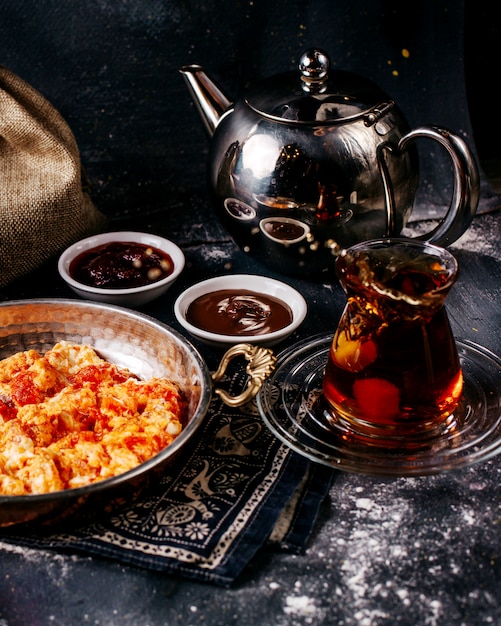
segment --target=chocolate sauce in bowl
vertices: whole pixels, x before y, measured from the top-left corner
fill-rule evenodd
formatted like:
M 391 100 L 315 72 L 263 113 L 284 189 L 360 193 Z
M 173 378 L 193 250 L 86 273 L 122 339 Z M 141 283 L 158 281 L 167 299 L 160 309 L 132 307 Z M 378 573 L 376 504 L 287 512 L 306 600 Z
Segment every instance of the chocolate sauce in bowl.
M 289 325 L 293 318 L 291 309 L 287 304 L 278 298 L 257 292 L 232 289 L 225 289 L 212 292 L 198 297 L 190 304 L 186 313 L 186 318 L 189 323 L 205 331 L 223 335 L 237 335 L 250 336 L 267 334 L 281 329 Z

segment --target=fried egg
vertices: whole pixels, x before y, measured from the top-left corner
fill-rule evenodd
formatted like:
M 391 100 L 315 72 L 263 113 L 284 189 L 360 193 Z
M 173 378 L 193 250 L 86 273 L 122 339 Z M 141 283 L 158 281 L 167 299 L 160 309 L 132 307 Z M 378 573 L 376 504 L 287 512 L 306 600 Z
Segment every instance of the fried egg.
M 156 455 L 173 441 L 182 431 L 185 406 L 183 393 L 178 385 L 164 378 L 140 380 L 134 374 L 103 359 L 91 346 L 60 341 L 44 354 L 31 350 L 19 352 L 0 361 L 0 495 L 18 495 L 39 494 L 80 487 L 126 472 Z

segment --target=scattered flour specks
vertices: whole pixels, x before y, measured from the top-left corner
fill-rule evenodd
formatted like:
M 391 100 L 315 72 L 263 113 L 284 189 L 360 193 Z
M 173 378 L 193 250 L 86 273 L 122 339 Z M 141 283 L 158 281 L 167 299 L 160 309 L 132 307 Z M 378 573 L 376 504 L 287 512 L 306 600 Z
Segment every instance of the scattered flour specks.
M 501 253 L 499 247 L 499 238 L 501 234 L 498 216 L 487 214 L 476 216 L 466 232 L 455 242 L 451 246 L 451 251 L 458 250 L 463 250 L 489 256 L 501 260 Z M 431 231 L 436 224 L 427 221 L 413 223 L 403 230 L 403 235 L 414 236 L 419 236 Z
M 373 507 L 373 501 L 368 498 L 358 498 L 355 503 L 358 508 L 363 508 L 369 510 Z
M 477 224 L 473 222 L 469 229 L 451 247 L 452 252 L 455 248 L 494 257 L 501 261 L 501 255 L 499 249 L 499 226 L 498 232 L 487 229 L 485 227 L 481 230 Z M 489 218 L 486 215 L 484 219 Z
M 71 564 L 83 557 L 62 555 L 54 552 L 47 552 L 43 550 L 33 549 L 12 544 L 6 543 L 0 541 L 0 552 L 9 552 L 21 555 L 25 560 L 27 564 L 40 564 L 45 565 L 48 578 L 56 582 L 68 576 L 70 572 Z
M 465 508 L 462 512 L 462 516 L 463 520 L 466 524 L 472 526 L 475 522 L 475 516 L 473 511 Z
M 212 247 L 207 247 L 207 249 L 204 249 L 203 256 L 204 254 L 204 260 L 210 260 L 214 261 L 231 259 L 230 251 L 214 246 Z
M 306 596 L 288 596 L 285 600 L 285 604 L 284 611 L 288 614 L 300 614 L 304 615 L 313 614 L 315 611 L 315 604 L 313 599 Z
M 371 490 L 354 489 L 351 499 L 351 518 L 332 539 L 333 549 L 339 553 L 339 580 L 336 593 L 345 603 L 353 608 L 352 616 L 345 615 L 343 624 L 347 626 L 372 626 L 391 623 L 391 615 L 381 608 L 382 602 L 390 602 L 405 611 L 407 607 L 415 606 L 420 584 L 418 574 L 414 573 L 411 564 L 413 556 L 408 550 L 419 550 L 419 543 L 409 546 L 406 531 L 410 522 L 415 516 L 412 499 L 400 497 L 396 487 L 391 499 L 382 495 L 387 485 L 376 483 Z M 439 625 L 442 614 L 440 600 L 432 596 L 421 598 L 420 602 L 425 613 L 423 623 L 432 626 Z M 403 581 L 384 572 L 403 572 Z M 427 564 L 430 571 L 441 566 L 432 560 Z
M 330 502 L 332 518 L 321 528 L 319 542 L 323 549 L 309 555 L 324 562 L 330 593 L 338 612 L 331 613 L 325 608 L 326 619 L 343 626 L 387 626 L 418 623 L 423 626 L 440 626 L 444 624 L 463 624 L 464 607 L 473 612 L 482 606 L 487 612 L 498 603 L 491 602 L 481 577 L 471 579 L 478 567 L 488 580 L 495 575 L 496 561 L 488 533 L 497 533 L 496 519 L 501 520 L 501 508 L 495 493 L 486 498 L 484 491 L 488 488 L 481 469 L 458 475 L 457 480 L 443 477 L 403 477 L 387 480 L 350 477 L 333 483 Z M 299 598 L 316 598 L 315 608 L 324 608 L 321 601 L 322 595 L 305 582 L 301 590 L 297 589 Z M 471 587 L 475 588 L 477 598 L 467 598 Z M 294 606 L 287 605 L 290 612 Z M 496 473 L 497 465 L 491 470 Z
M 290 595 L 285 598 L 285 602 L 283 610 L 286 615 L 295 618 L 302 618 L 302 623 L 311 624 L 315 624 L 323 618 L 323 611 L 316 606 L 315 599 L 305 595 L 295 596 Z

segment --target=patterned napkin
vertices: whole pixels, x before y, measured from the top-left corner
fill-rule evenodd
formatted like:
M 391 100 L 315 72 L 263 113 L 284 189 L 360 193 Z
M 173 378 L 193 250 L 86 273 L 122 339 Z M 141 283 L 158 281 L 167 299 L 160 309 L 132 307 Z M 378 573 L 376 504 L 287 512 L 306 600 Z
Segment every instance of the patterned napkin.
M 115 559 L 133 565 L 227 586 L 235 580 L 259 549 L 272 543 L 284 550 L 299 552 L 304 548 L 316 519 L 319 507 L 330 486 L 334 470 L 311 463 L 279 442 L 264 425 L 254 402 L 239 408 L 228 408 L 215 395 L 203 424 L 195 434 L 189 449 L 178 457 L 162 480 L 127 508 L 117 511 L 113 516 L 71 532 L 59 533 L 44 537 L 15 534 L 15 530 L 1 532 L 0 540 L 40 548 L 79 552 Z M 246 373 L 239 372 L 231 376 L 226 385 L 231 393 L 244 387 Z

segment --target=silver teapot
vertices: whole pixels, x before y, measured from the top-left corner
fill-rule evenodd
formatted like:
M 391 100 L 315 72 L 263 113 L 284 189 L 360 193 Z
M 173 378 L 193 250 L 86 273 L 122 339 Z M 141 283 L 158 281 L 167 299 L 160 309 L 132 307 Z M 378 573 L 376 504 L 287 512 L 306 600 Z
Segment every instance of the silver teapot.
M 241 248 L 278 272 L 307 277 L 322 277 L 333 269 L 336 250 L 367 239 L 392 237 L 400 234 L 411 214 L 418 186 L 419 168 L 416 138 L 427 138 L 439 142 L 450 156 L 453 179 L 452 197 L 446 214 L 434 230 L 419 238 L 444 246 L 454 242 L 467 230 L 476 212 L 479 196 L 479 175 L 473 156 L 463 139 L 449 130 L 434 126 L 424 126 L 411 130 L 396 103 L 371 81 L 347 72 L 331 71 L 328 55 L 318 48 L 304 52 L 299 62 L 299 70 L 272 77 L 249 89 L 242 100 L 233 103 L 199 65 L 183 66 L 181 70 L 210 138 L 208 170 L 208 186 L 218 217 Z

